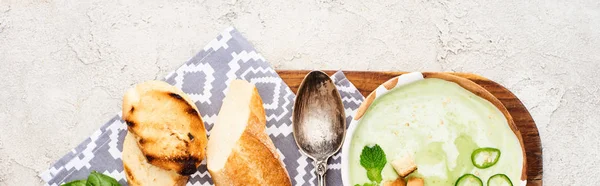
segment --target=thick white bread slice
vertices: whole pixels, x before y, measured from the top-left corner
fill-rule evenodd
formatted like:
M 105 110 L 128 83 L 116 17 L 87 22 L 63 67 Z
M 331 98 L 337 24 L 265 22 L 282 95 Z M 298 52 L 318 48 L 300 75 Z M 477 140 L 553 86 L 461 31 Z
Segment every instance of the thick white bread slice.
M 197 171 L 197 168 L 205 156 L 205 150 L 207 143 L 206 131 L 203 122 L 193 101 L 183 92 L 177 88 L 161 81 L 148 81 L 139 84 L 127 91 L 123 99 L 123 104 L 122 115 L 128 126 L 128 130 L 135 136 L 139 146 L 149 163 L 158 167 L 168 170 L 174 170 L 180 174 L 185 175 L 189 175 Z
M 132 134 L 128 132 L 125 138 L 123 146 L 123 152 L 122 156 L 123 164 L 128 184 L 131 186 L 148 186 L 152 185 L 169 186 L 185 186 L 189 177 L 180 175 L 174 171 L 165 170 L 149 164 L 139 148 L 135 138 Z
M 207 148 L 207 166 L 214 183 L 218 186 L 222 185 L 226 186 L 233 185 L 280 185 L 287 186 L 291 185 L 290 179 L 273 143 L 266 133 L 266 119 L 262 101 L 258 92 L 254 85 L 242 80 L 233 80 L 230 85 L 228 92 L 224 100 L 216 122 L 212 129 Z

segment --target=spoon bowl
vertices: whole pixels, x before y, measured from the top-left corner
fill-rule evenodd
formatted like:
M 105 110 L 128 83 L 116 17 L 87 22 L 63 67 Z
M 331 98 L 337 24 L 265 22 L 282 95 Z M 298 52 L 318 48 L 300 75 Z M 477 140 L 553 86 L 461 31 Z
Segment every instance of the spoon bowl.
M 318 177 L 318 186 L 325 186 L 325 175 L 327 168 L 327 160 L 341 148 L 344 140 L 346 124 L 344 108 L 342 102 L 341 97 L 333 82 L 328 75 L 321 71 L 312 71 L 306 75 L 300 86 L 295 101 L 293 113 L 293 133 L 296 143 L 303 154 L 313 159 Z

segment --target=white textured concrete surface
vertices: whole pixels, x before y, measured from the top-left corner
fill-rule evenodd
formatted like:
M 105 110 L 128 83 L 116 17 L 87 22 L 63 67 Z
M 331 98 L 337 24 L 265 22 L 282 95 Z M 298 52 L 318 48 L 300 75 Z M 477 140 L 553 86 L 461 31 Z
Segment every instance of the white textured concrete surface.
M 121 96 L 132 84 L 166 75 L 192 56 L 222 30 L 232 25 L 242 32 L 276 69 L 336 69 L 359 70 L 446 71 L 473 72 L 497 81 L 511 90 L 524 102 L 536 121 L 543 142 L 544 185 L 597 185 L 600 180 L 600 139 L 600 91 L 600 3 L 596 0 L 582 1 L 543 0 L 455 1 L 439 0 L 406 2 L 323 0 L 263 2 L 237 1 L 97 1 L 87 2 L 42 0 L 33 2 L 0 0 L 0 73 L 3 77 L 0 86 L 0 185 L 43 185 L 37 174 L 74 147 L 120 110 Z

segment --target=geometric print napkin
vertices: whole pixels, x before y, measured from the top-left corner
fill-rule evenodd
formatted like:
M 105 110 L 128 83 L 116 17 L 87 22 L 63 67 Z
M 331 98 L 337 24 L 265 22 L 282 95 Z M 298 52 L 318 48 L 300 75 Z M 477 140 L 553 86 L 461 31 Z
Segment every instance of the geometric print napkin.
M 224 31 L 207 45 L 197 54 L 162 80 L 181 89 L 190 96 L 199 110 L 209 135 L 230 82 L 235 79 L 241 79 L 252 83 L 256 86 L 263 101 L 267 117 L 267 132 L 277 148 L 289 174 L 293 185 L 311 186 L 316 185 L 316 178 L 311 160 L 300 153 L 295 143 L 292 133 L 292 110 L 295 96 L 289 88 L 270 65 L 237 30 L 231 27 Z M 85 179 L 92 170 L 106 174 L 116 179 L 123 185 L 127 185 L 121 159 L 122 145 L 127 129 L 118 111 L 118 114 L 108 121 L 89 137 L 56 162 L 50 168 L 39 175 L 45 182 L 47 186 L 55 186 L 77 179 Z M 344 104 L 347 122 L 349 124 L 352 116 L 364 98 L 360 93 L 346 78 L 341 71 L 331 77 L 340 93 Z M 327 185 L 342 185 L 341 178 L 341 158 L 339 152 L 328 161 Z M 204 161 L 196 173 L 191 176 L 187 186 L 207 186 L 213 184 Z

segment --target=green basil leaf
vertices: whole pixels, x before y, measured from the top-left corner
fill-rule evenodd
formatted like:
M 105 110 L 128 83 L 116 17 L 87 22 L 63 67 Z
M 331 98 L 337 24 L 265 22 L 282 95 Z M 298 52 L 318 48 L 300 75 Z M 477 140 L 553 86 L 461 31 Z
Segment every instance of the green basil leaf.
M 365 183 L 361 185 L 360 184 L 356 184 L 353 186 L 378 186 L 378 184 L 376 183 Z
M 61 185 L 62 186 L 86 186 L 87 181 L 85 180 L 74 180 L 76 181 L 72 181 Z
M 113 178 L 103 174 L 99 173 L 95 171 L 92 171 L 88 177 L 87 181 L 86 186 L 121 186 L 118 182 L 118 181 Z

